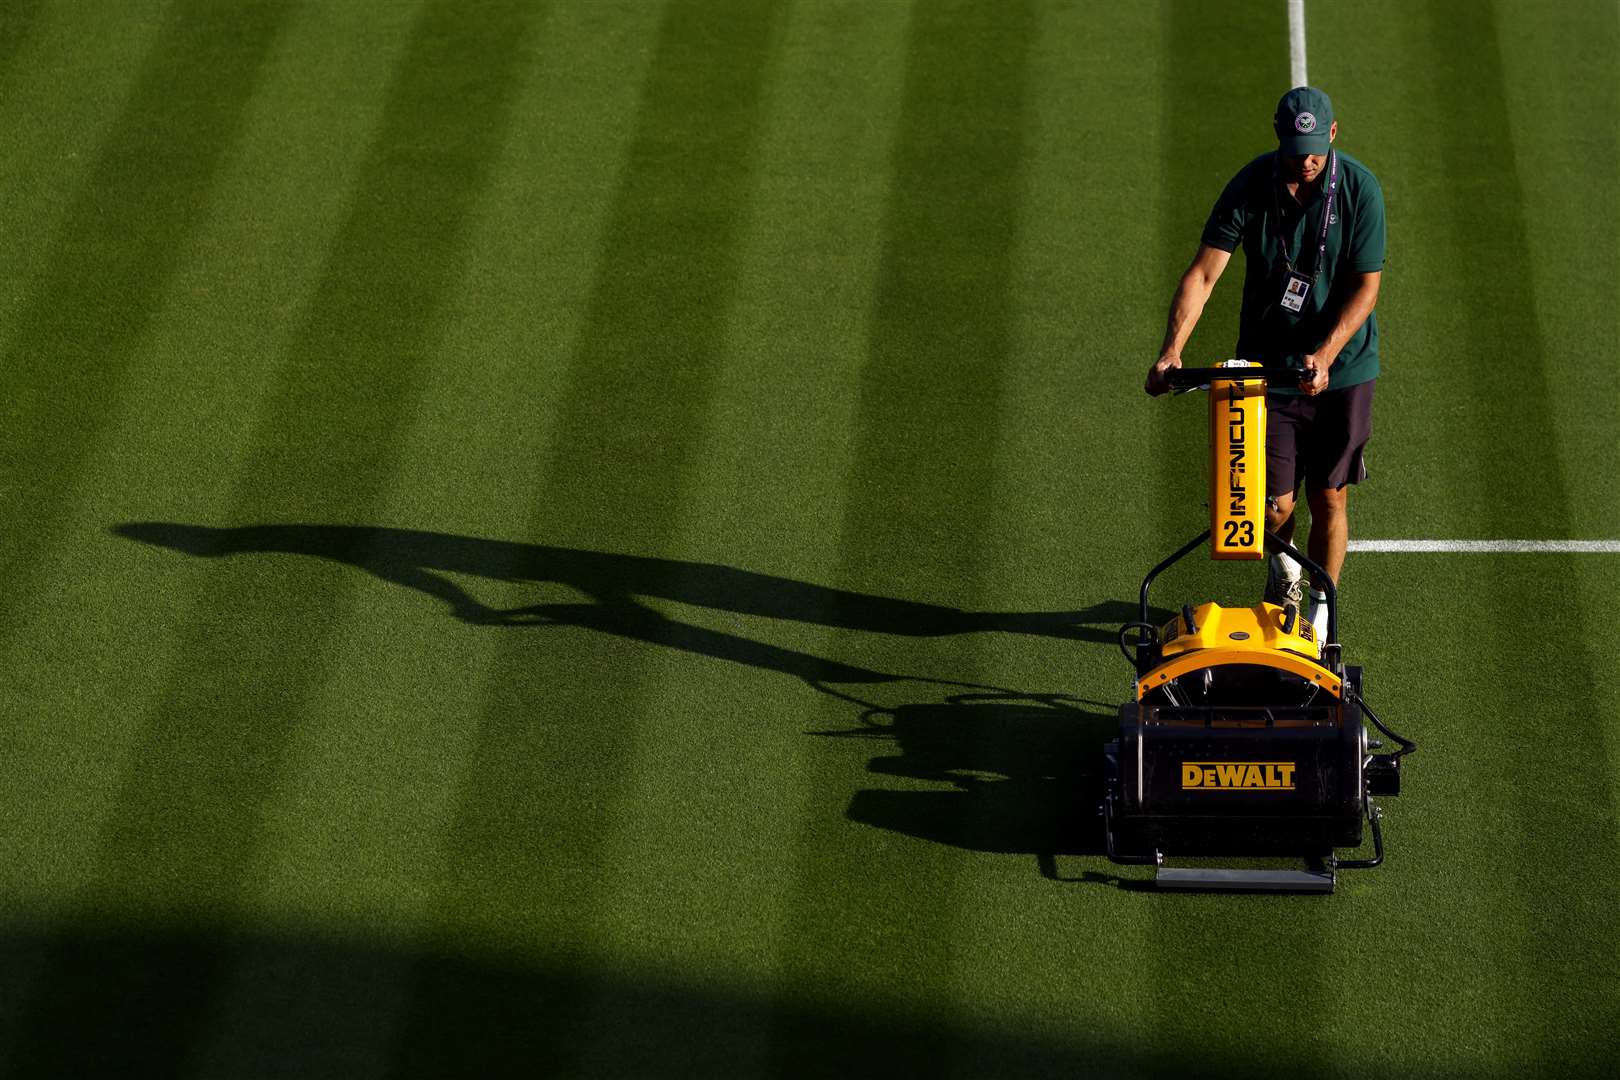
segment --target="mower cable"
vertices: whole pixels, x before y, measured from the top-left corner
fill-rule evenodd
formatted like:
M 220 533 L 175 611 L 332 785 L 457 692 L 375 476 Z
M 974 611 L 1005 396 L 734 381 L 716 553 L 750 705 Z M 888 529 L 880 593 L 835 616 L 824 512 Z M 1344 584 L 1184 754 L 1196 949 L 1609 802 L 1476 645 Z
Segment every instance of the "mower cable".
M 1345 686 L 1345 699 L 1358 705 L 1377 730 L 1399 745 L 1400 749 L 1388 756 L 1398 758 L 1417 750 L 1418 746 L 1415 742 L 1402 736 L 1383 723 L 1359 693 Z
M 1157 628 L 1149 623 L 1138 621 L 1125 623 L 1121 628 L 1118 635 L 1119 646 L 1127 661 L 1134 666 L 1137 660 L 1130 650 L 1132 644 L 1157 644 Z M 1138 627 L 1146 632 L 1133 640 L 1128 640 L 1128 632 Z

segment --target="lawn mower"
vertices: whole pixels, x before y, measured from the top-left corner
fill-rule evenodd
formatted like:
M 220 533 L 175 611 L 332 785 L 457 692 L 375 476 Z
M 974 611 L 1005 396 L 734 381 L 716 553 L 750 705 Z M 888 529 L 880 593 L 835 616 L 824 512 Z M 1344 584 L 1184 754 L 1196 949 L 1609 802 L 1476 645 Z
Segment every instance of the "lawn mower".
M 1267 380 L 1297 381 L 1299 372 L 1230 361 L 1221 366 L 1167 371 L 1172 390 L 1208 389 L 1210 405 L 1210 527 L 1153 568 L 1140 585 L 1139 618 L 1120 628 L 1119 644 L 1135 671 L 1134 698 L 1121 706 L 1118 738 L 1105 749 L 1105 795 L 1102 807 L 1108 857 L 1117 863 L 1154 866 L 1157 886 L 1171 888 L 1332 892 L 1338 870 L 1379 866 L 1384 856 L 1380 811 L 1373 799 L 1400 794 L 1402 758 L 1417 746 L 1384 725 L 1362 699 L 1363 671 L 1344 663 L 1338 636 L 1337 590 L 1325 572 L 1305 554 L 1264 528 Z M 1149 592 L 1155 578 L 1207 541 L 1216 561 L 1262 560 L 1268 551 L 1286 553 L 1313 574 L 1326 593 L 1326 635 L 1320 635 L 1293 603 L 1227 607 L 1215 603 L 1183 604 L 1178 615 L 1159 626 L 1150 619 Z M 1371 828 L 1372 856 L 1339 858 L 1336 850 L 1362 848 L 1364 823 Z M 1373 753 L 1384 744 L 1368 736 L 1367 723 L 1398 747 L 1391 753 Z M 1179 857 L 1196 865 L 1167 866 L 1166 856 Z

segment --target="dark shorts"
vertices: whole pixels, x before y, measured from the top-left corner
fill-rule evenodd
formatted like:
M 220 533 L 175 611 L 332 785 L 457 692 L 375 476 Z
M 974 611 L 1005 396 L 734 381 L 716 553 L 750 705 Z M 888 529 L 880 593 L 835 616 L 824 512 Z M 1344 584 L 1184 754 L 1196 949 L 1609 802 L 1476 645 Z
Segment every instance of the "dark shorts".
M 1361 483 L 1367 475 L 1364 459 L 1365 446 L 1370 436 L 1375 379 L 1339 390 L 1330 390 L 1316 396 L 1268 395 L 1267 444 L 1267 496 L 1274 497 L 1295 492 L 1303 481 L 1308 490 L 1343 487 L 1346 483 Z

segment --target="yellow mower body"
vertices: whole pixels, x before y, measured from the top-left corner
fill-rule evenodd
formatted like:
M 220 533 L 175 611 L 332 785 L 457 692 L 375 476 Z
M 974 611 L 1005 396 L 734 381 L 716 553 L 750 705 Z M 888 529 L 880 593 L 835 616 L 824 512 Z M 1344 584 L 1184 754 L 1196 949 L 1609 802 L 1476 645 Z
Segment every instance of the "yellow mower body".
M 1185 615 L 1178 615 L 1160 629 L 1160 662 L 1135 682 L 1138 702 L 1149 691 L 1196 670 L 1238 664 L 1274 668 L 1294 674 L 1337 697 L 1342 694 L 1342 679 L 1321 662 L 1321 648 L 1309 621 L 1274 604 L 1263 603 L 1248 607 L 1224 607 L 1215 603 L 1206 603 L 1191 611 L 1193 625 L 1189 626 Z

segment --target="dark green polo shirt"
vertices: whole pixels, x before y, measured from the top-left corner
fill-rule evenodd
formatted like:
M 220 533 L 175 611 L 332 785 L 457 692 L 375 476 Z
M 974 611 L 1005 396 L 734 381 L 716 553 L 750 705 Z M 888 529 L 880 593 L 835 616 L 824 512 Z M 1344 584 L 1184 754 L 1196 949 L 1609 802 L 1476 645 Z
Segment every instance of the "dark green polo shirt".
M 1301 312 L 1293 313 L 1280 304 L 1286 278 L 1281 239 L 1286 234 L 1296 270 L 1309 278 L 1320 236 L 1322 199 L 1328 183 L 1326 166 L 1317 189 L 1303 207 L 1282 187 L 1274 152 L 1254 159 L 1233 178 L 1219 198 L 1203 231 L 1203 243 L 1230 253 L 1242 245 L 1246 264 L 1236 356 L 1269 364 L 1301 365 L 1303 356 L 1318 347 L 1332 330 L 1350 274 L 1381 271 L 1385 260 L 1386 227 L 1383 193 L 1369 169 L 1347 154 L 1338 153 L 1339 189 L 1328 231 L 1326 258 Z M 1378 332 L 1374 313 L 1342 349 L 1330 371 L 1330 390 L 1367 382 L 1379 375 Z

